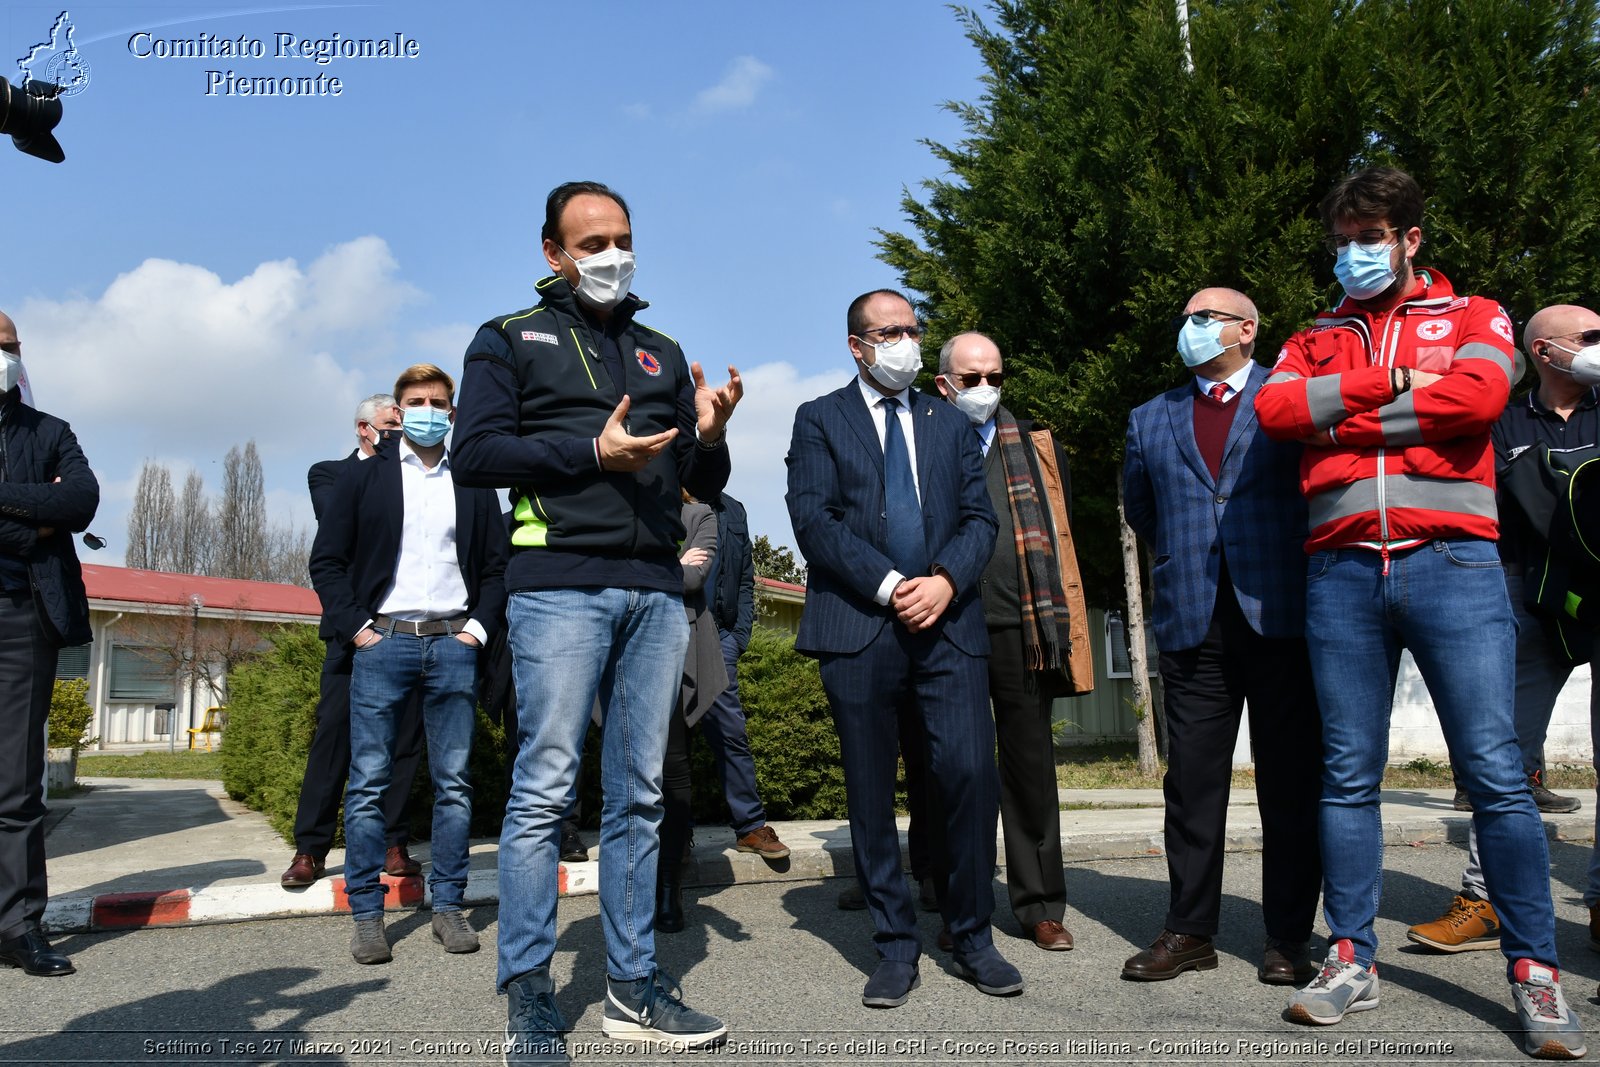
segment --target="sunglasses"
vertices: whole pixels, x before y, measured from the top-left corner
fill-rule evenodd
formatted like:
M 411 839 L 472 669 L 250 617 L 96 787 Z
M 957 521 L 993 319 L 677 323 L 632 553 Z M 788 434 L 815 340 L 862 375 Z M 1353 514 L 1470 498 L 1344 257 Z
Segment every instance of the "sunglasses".
M 958 383 L 962 389 L 971 389 L 985 383 L 996 388 L 1002 387 L 1006 372 L 1000 371 L 985 373 L 949 374 L 945 375 L 946 380 Z

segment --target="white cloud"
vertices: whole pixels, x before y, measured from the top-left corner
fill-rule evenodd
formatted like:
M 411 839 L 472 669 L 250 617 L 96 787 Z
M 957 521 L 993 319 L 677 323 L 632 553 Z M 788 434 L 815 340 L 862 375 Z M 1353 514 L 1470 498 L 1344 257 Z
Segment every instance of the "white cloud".
M 192 464 L 214 494 L 220 486 L 223 457 L 229 448 L 254 438 L 261 454 L 274 521 L 302 523 L 310 519 L 303 475 L 311 462 L 341 454 L 353 445 L 352 411 L 362 397 L 389 386 L 408 359 L 392 326 L 397 310 L 420 299 L 419 291 L 398 277 L 398 266 L 384 240 L 370 235 L 330 247 L 303 268 L 293 260 L 265 261 L 241 278 L 228 282 L 206 267 L 152 258 L 114 279 L 100 296 L 31 300 L 14 309 L 37 406 L 70 421 L 104 488 L 102 506 L 92 528 L 111 543 L 96 559 L 113 563 L 125 547 L 128 501 L 145 457 L 169 464 L 178 488 Z M 456 363 L 471 332 L 460 332 L 455 339 Z
M 784 497 L 787 484 L 786 457 L 791 439 L 795 412 L 800 404 L 849 383 L 854 373 L 854 365 L 843 361 L 837 370 L 804 377 L 792 364 L 777 361 L 741 371 L 745 394 L 728 425 L 728 439 L 733 471 L 727 490 L 747 506 L 752 537 L 765 533 L 774 543 L 796 547 Z M 722 384 L 720 376 L 708 371 L 708 381 L 715 385 Z
M 702 114 L 738 110 L 749 107 L 755 100 L 760 91 L 775 75 L 774 69 L 752 56 L 739 56 L 731 63 L 720 82 L 699 92 L 694 99 L 693 110 Z

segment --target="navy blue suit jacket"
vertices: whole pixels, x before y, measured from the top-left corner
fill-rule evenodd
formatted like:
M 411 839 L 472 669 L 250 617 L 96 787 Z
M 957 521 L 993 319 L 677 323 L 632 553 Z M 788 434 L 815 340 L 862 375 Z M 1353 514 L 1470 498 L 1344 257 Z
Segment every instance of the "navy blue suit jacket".
M 883 550 L 887 540 L 883 452 L 873 420 L 855 379 L 843 388 L 801 405 L 796 415 L 788 465 L 787 503 L 799 549 L 807 564 L 807 597 L 795 648 L 807 654 L 854 653 L 866 647 L 886 624 L 896 624 L 893 608 L 876 604 L 874 597 L 893 565 Z M 987 655 L 990 644 L 976 585 L 993 551 L 997 525 L 985 485 L 980 444 L 968 420 L 951 405 L 911 389 L 915 458 L 927 544 L 933 568 L 949 573 L 958 593 L 930 633 L 948 638 L 960 650 L 974 656 Z
M 404 500 L 398 447 L 363 461 L 348 460 L 324 506 L 309 562 L 309 572 L 323 608 L 322 636 L 349 645 L 364 624 L 378 613 L 378 607 L 393 581 L 400 550 Z M 453 480 L 456 505 L 456 554 L 468 596 L 468 613 L 491 637 L 502 623 L 506 596 L 503 576 L 509 552 L 509 538 L 495 490 L 468 488 Z
M 1219 476 L 1212 479 L 1194 436 L 1195 385 L 1192 379 L 1135 409 L 1129 419 L 1123 473 L 1127 522 L 1155 553 L 1151 576 L 1154 589 L 1153 628 L 1159 648 L 1172 651 L 1197 647 L 1204 640 L 1212 618 L 1223 558 L 1243 615 L 1255 631 L 1269 638 L 1293 638 L 1304 634 L 1307 514 L 1299 483 L 1300 444 L 1270 440 L 1258 427 L 1253 401 L 1269 370 L 1255 363 L 1242 393 L 1232 402 L 1238 405 L 1225 445 Z

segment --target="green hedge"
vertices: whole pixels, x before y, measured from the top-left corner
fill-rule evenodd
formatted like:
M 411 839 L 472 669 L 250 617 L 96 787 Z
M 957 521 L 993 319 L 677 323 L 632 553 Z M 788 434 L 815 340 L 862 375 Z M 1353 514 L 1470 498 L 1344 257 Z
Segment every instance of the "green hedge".
M 49 747 L 53 749 L 70 748 L 77 750 L 94 743 L 98 738 L 86 736 L 94 718 L 94 712 L 87 698 L 89 684 L 86 679 L 58 680 L 54 682 L 48 717 Z
M 271 650 L 229 674 L 229 721 L 221 751 L 224 785 L 231 797 L 265 813 L 276 830 L 292 844 L 292 829 L 312 733 L 325 646 L 312 627 L 283 627 L 271 636 Z M 847 811 L 838 744 L 815 662 L 795 652 L 791 635 L 757 626 L 740 667 L 741 694 L 749 719 L 749 734 L 763 800 L 771 819 L 841 819 Z M 474 793 L 472 835 L 479 837 L 498 836 L 507 794 L 505 733 L 479 710 L 471 766 Z M 709 746 L 697 741 L 694 752 L 696 822 L 704 826 L 724 826 L 728 816 Z M 598 825 L 600 790 L 597 741 L 592 730 L 585 756 L 584 811 L 587 825 Z M 431 791 L 424 761 L 413 784 L 411 819 L 413 836 L 426 838 L 431 816 Z

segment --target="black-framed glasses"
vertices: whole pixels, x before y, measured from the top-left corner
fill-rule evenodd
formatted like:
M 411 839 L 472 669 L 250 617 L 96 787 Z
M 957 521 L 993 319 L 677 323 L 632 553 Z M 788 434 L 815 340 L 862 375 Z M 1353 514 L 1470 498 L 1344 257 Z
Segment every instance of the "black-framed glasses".
M 946 381 L 957 382 L 962 389 L 971 389 L 986 383 L 991 386 L 997 388 L 1001 387 L 1005 378 L 1005 372 L 999 370 L 985 374 L 976 372 L 963 374 L 945 374 Z
M 1562 335 L 1556 335 L 1549 340 L 1577 338 L 1585 347 L 1600 344 L 1600 329 L 1591 329 L 1584 331 Z
M 16 342 L 0 342 L 0 350 L 10 354 L 20 356 L 21 348 L 20 341 Z
M 924 331 L 922 324 L 912 324 L 906 325 L 894 324 L 878 328 L 863 330 L 862 335 L 871 341 L 876 334 L 883 342 L 892 344 L 899 341 L 903 337 L 908 337 L 914 341 L 920 341 Z
M 1387 235 L 1400 233 L 1397 228 L 1385 227 L 1360 230 L 1354 237 L 1343 234 L 1329 234 L 1323 240 L 1323 244 L 1329 253 L 1336 256 L 1344 249 L 1353 243 L 1366 252 L 1380 252 L 1387 244 Z
M 1227 323 L 1246 321 L 1244 317 L 1213 309 L 1199 309 L 1193 312 L 1176 316 L 1171 322 L 1172 329 L 1177 330 L 1188 324 L 1203 326 L 1213 321 Z

